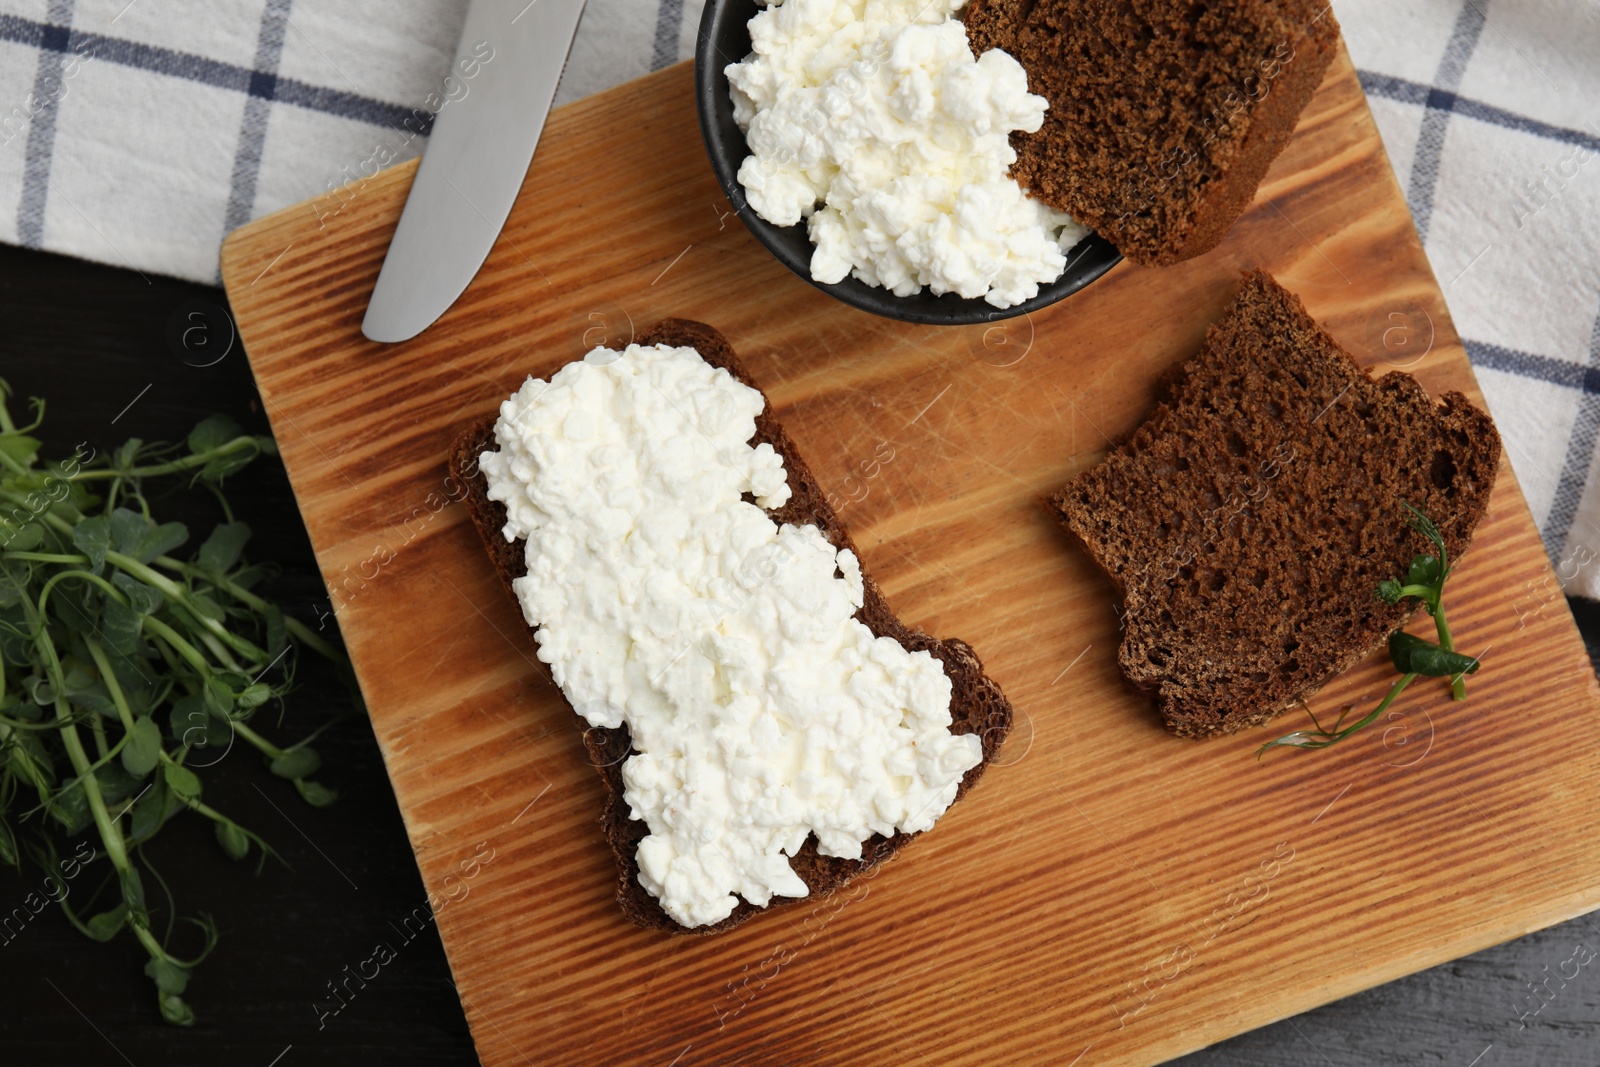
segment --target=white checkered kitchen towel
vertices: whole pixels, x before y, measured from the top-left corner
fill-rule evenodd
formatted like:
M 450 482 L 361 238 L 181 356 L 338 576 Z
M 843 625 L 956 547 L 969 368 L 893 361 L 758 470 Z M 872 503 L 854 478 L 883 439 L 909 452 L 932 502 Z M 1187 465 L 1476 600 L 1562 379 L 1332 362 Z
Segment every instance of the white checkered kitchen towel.
M 245 222 L 360 177 L 370 160 L 400 161 L 419 155 L 435 112 L 455 89 L 446 82 L 466 12 L 467 0 L 0 0 L 0 240 L 134 268 L 214 283 L 222 235 Z M 589 0 L 558 94 L 559 105 L 691 56 L 702 0 Z
M 441 100 L 466 0 L 0 0 L 0 240 L 202 281 L 215 281 L 220 238 L 238 224 L 356 178 L 371 159 L 403 160 L 418 153 Z M 1600 474 L 1596 470 L 1600 395 L 1600 0 L 1335 0 L 1335 9 L 1426 247 L 1567 592 L 1600 597 Z M 590 0 L 557 100 L 567 102 L 691 55 L 700 0 Z

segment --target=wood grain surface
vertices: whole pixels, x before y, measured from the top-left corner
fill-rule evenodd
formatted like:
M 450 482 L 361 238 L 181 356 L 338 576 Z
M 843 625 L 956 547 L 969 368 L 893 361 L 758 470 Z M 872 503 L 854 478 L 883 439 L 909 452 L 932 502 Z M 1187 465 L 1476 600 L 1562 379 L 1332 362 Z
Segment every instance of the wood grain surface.
M 1408 368 L 1430 390 L 1478 393 L 1347 58 L 1342 53 L 1250 210 L 1217 252 L 1166 271 L 1122 266 L 1081 294 L 1029 319 L 975 328 L 912 327 L 845 309 L 774 263 L 728 212 L 699 145 L 686 64 L 557 111 L 502 238 L 465 297 L 420 339 L 390 348 L 364 342 L 358 324 L 413 172 L 406 166 L 237 231 L 223 256 L 229 295 L 358 673 L 484 1064 L 1152 1063 L 1600 905 L 1600 741 L 1590 727 L 1600 693 L 1509 466 L 1503 466 L 1490 513 L 1449 588 L 1456 639 L 1484 659 L 1465 705 L 1410 691 L 1384 724 L 1329 752 L 1255 761 L 1251 751 L 1277 727 L 1201 744 L 1166 736 L 1148 704 L 1121 688 L 1113 658 L 1118 632 L 1110 588 L 1037 503 L 1141 420 L 1158 376 L 1194 352 L 1246 265 L 1270 268 L 1366 366 Z M 521 383 L 669 314 L 704 319 L 731 338 L 848 522 L 891 602 L 910 625 L 972 642 L 1018 709 L 1019 726 L 998 766 L 927 835 L 855 889 L 765 916 L 717 938 L 675 938 L 631 928 L 612 904 L 613 864 L 595 823 L 601 792 L 573 721 L 482 554 L 442 468 L 451 435 Z M 1378 698 L 1393 672 L 1378 654 L 1322 690 L 1320 708 Z

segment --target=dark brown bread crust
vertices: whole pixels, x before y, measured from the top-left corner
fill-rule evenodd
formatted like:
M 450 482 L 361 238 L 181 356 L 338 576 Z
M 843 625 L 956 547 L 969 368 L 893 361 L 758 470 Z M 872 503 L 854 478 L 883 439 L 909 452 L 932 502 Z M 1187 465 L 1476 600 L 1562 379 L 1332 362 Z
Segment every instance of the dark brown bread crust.
M 975 52 L 1002 47 L 1026 68 L 1030 89 L 1051 102 L 1041 130 L 1011 136 L 1019 158 L 1010 172 L 1033 196 L 1066 212 L 1113 243 L 1127 258 L 1144 265 L 1169 265 L 1213 249 L 1250 202 L 1271 161 L 1282 151 L 1336 51 L 1339 28 L 1326 0 L 972 0 L 960 11 Z
M 874 835 L 863 843 L 863 861 L 852 861 L 818 854 L 815 835 L 810 836 L 790 864 L 812 892 L 807 898 L 774 897 L 766 910 L 741 900 L 731 916 L 715 924 L 687 929 L 669 917 L 639 883 L 635 848 L 649 831 L 645 823 L 630 819 L 620 768 L 631 746 L 627 728 L 586 728 L 575 713 L 573 721 L 583 732 L 584 744 L 605 785 L 606 803 L 599 822 L 616 856 L 619 872 L 617 900 L 625 915 L 640 926 L 677 933 L 707 934 L 726 930 L 763 911 L 830 892 L 894 854 L 917 834 Z M 1011 707 L 997 685 L 983 674 L 981 661 L 967 644 L 955 639 L 937 640 L 905 626 L 895 617 L 863 564 L 864 606 L 856 615 L 876 636 L 890 636 L 910 651 L 925 650 L 943 663 L 953 685 L 951 710 L 954 734 L 978 733 L 983 743 L 983 761 L 964 775 L 955 799 L 963 797 L 997 754 L 1011 724 Z M 510 582 L 524 572 L 524 541 L 507 542 L 501 532 L 507 517 L 503 505 L 487 498 L 487 484 L 477 465 L 482 452 L 496 449 L 493 414 L 473 423 L 456 439 L 449 457 L 450 472 L 467 486 L 466 507 L 508 595 L 517 604 Z M 756 421 L 755 443 L 767 442 L 783 457 L 792 495 L 786 506 L 767 512 L 778 523 L 814 524 L 834 546 L 861 555 L 767 403 Z M 723 368 L 744 384 L 757 388 L 724 337 L 710 326 L 689 320 L 665 319 L 639 336 L 636 343 L 694 347 L 708 363 Z
M 1401 500 L 1422 509 L 1440 528 L 1454 565 L 1485 512 L 1500 460 L 1500 439 L 1491 421 L 1459 392 L 1446 393 L 1437 407 L 1413 377 L 1397 371 L 1372 380 L 1309 316 L 1298 298 L 1260 271 L 1249 273 L 1231 309 L 1208 331 L 1201 353 L 1180 369 L 1166 397 L 1130 439 L 1049 499 L 1048 505 L 1122 591 L 1124 633 L 1118 661 L 1129 684 L 1154 696 L 1168 730 L 1185 737 L 1203 737 L 1259 726 L 1380 645 L 1415 609 L 1385 605 L 1374 596 L 1380 581 L 1403 576 L 1411 557 L 1430 548 L 1406 523 Z

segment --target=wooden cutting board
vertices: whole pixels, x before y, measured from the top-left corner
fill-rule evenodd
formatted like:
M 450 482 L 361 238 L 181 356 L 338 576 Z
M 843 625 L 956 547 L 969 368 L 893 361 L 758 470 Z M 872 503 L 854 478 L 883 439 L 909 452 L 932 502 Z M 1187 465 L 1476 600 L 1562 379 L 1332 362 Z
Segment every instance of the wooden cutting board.
M 1432 391 L 1478 391 L 1347 57 L 1341 55 L 1247 214 L 1218 251 L 1170 270 L 1121 266 L 1085 292 L 1029 319 L 971 329 L 908 326 L 844 308 L 779 267 L 731 216 L 701 150 L 686 63 L 565 108 L 554 114 L 506 231 L 466 296 L 419 340 L 388 348 L 365 342 L 358 325 L 414 170 L 408 165 L 250 225 L 229 238 L 223 260 L 229 294 L 368 704 L 484 1064 L 1149 1064 L 1600 906 L 1600 739 L 1596 682 L 1509 465 L 1503 465 L 1490 512 L 1448 592 L 1457 639 L 1485 663 L 1459 706 L 1437 685 L 1413 686 L 1388 719 L 1332 751 L 1254 760 L 1258 743 L 1304 722 L 1297 713 L 1246 735 L 1196 744 L 1165 735 L 1149 705 L 1119 685 L 1112 590 L 1037 503 L 1142 419 L 1158 375 L 1193 353 L 1246 266 L 1267 266 L 1371 369 L 1405 366 Z M 832 898 L 796 903 L 713 938 L 663 936 L 631 927 L 613 905 L 614 862 L 595 825 L 602 789 L 519 615 L 497 585 L 443 469 L 450 438 L 521 383 L 669 315 L 704 319 L 731 338 L 854 532 L 870 568 L 906 622 L 972 643 L 1017 707 L 1018 726 L 998 765 L 934 829 L 870 878 Z M 1315 698 L 1320 709 L 1381 697 L 1393 670 L 1376 654 Z

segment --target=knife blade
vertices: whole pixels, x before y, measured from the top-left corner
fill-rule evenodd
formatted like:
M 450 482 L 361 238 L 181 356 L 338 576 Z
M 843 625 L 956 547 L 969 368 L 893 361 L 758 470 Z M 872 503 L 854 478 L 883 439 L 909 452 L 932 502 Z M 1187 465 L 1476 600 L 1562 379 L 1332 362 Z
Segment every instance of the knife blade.
M 361 332 L 375 342 L 400 342 L 415 336 L 442 316 L 473 280 L 496 241 L 529 169 L 586 0 L 471 0 L 451 74 L 466 92 L 441 106 L 365 314 Z

